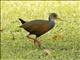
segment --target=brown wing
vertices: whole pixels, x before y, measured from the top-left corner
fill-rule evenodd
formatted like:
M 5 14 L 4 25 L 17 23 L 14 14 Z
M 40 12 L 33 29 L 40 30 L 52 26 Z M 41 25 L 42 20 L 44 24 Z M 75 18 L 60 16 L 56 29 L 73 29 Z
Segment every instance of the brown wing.
M 43 34 L 49 30 L 49 22 L 47 21 L 31 21 L 33 22 L 25 23 L 23 26 L 23 28 L 30 32 L 30 33 L 37 34 Z
M 42 34 L 48 31 L 49 29 L 49 25 L 46 23 L 42 24 L 40 24 L 34 25 L 36 24 L 32 25 L 29 29 L 30 29 L 30 32 L 38 34 Z

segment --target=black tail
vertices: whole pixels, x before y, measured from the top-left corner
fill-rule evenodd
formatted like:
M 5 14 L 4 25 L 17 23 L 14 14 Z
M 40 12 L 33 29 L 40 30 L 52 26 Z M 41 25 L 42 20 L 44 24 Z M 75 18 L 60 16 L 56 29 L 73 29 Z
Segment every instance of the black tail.
M 27 22 L 22 19 L 20 17 L 19 19 L 23 25 L 25 23 Z

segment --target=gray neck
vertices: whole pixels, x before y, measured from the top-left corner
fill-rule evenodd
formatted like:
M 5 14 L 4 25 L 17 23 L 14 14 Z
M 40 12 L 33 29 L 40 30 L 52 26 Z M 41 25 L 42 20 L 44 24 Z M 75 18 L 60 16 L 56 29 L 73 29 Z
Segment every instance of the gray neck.
M 54 27 L 55 23 L 55 19 L 49 17 L 49 22 L 50 28 Z

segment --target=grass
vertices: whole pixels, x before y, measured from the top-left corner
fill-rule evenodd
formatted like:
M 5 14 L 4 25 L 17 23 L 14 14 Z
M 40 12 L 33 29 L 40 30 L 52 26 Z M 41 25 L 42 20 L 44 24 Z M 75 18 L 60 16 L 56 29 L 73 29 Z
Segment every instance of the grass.
M 1 31 L 2 29 L 1 34 L 1 59 L 4 60 L 80 60 L 80 13 L 79 15 L 80 11 L 80 2 L 78 1 L 1 1 Z M 25 36 L 29 33 L 27 32 L 23 29 L 19 28 L 19 27 L 21 24 L 19 20 L 17 19 L 20 18 L 21 18 L 27 21 L 31 21 L 33 19 L 47 19 L 49 14 L 49 13 L 53 12 L 56 12 L 59 16 L 59 17 L 63 19 L 65 21 L 56 21 L 56 26 L 51 30 L 45 34 L 40 37 L 39 39 L 41 40 L 42 44 L 42 46 L 45 46 L 47 48 L 52 49 L 50 50 L 51 54 L 49 55 L 45 55 L 44 51 L 43 49 L 39 49 L 35 47 L 31 41 L 29 41 L 29 39 Z

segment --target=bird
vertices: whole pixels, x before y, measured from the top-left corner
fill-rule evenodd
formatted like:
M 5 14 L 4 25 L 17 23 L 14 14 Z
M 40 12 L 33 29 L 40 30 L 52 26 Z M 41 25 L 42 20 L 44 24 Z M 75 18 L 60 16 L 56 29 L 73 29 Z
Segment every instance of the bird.
M 20 27 L 25 29 L 25 30 L 29 32 L 29 35 L 28 33 L 27 37 L 34 40 L 34 45 L 38 46 L 40 49 L 41 45 L 41 44 L 39 40 L 37 40 L 37 38 L 46 33 L 50 30 L 55 26 L 55 20 L 60 19 L 56 13 L 50 13 L 49 18 L 48 16 L 48 20 L 40 19 L 38 19 L 30 21 L 24 21 L 23 19 L 19 18 L 20 22 L 21 20 L 22 25 Z M 36 35 L 36 38 L 32 38 L 29 36 L 33 34 Z

